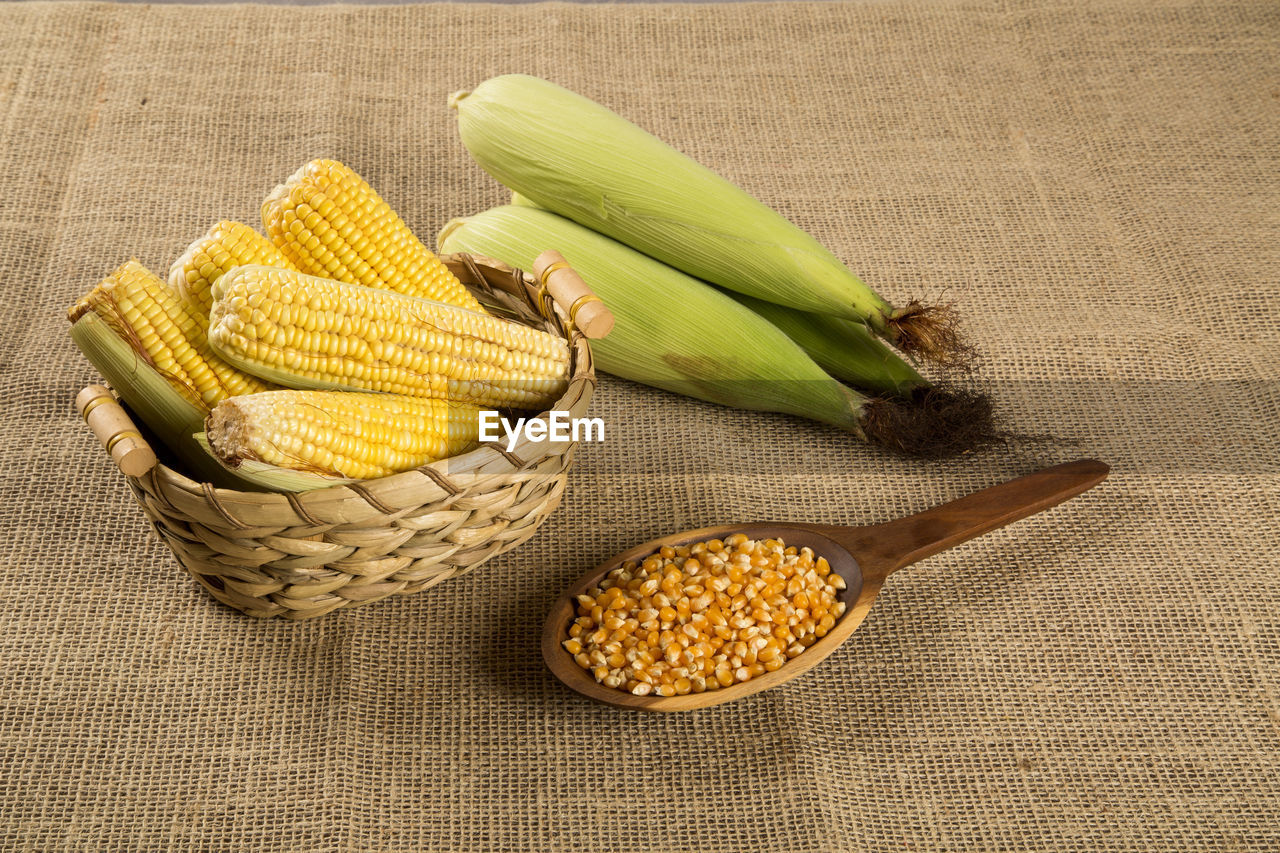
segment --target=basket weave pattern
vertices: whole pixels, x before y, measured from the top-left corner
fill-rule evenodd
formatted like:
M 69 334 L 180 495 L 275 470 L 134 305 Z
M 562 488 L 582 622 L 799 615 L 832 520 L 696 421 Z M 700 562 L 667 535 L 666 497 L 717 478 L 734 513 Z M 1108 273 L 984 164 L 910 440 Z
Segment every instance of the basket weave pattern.
M 485 444 L 469 453 L 389 477 L 296 494 L 239 492 L 198 483 L 160 463 L 142 477 L 125 477 L 135 497 L 179 562 L 217 599 L 251 616 L 303 619 L 387 597 L 418 592 L 467 571 L 528 539 L 561 501 L 575 442 L 522 442 L 508 452 L 502 444 Z M 565 337 L 571 348 L 570 383 L 553 408 L 584 417 L 596 382 L 586 337 L 568 325 L 531 276 L 492 260 L 459 254 L 442 256 L 461 281 L 492 311 Z

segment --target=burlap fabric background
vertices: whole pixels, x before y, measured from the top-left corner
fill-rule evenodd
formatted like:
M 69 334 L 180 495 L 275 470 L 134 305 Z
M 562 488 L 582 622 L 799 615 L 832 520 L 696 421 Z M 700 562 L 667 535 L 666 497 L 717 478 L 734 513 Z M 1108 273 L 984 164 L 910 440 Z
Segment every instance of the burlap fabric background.
M 1280 847 L 1280 400 L 1280 250 L 1280 8 L 1271 2 L 923 3 L 896 1 L 849 5 L 208 8 L 41 4 L 0 6 L 0 375 L 4 410 L 0 555 L 0 848 L 19 850 L 429 850 L 433 851 L 1272 850 Z M 798 419 L 726 411 L 606 378 L 595 401 L 609 440 L 579 453 L 566 505 L 521 549 L 429 592 L 299 624 L 254 621 L 210 601 L 152 536 L 117 474 L 70 410 L 74 392 L 96 377 L 65 336 L 64 306 L 131 253 L 160 271 L 217 217 L 253 219 L 265 191 L 309 157 L 337 156 L 364 172 L 423 234 L 506 197 L 461 150 L 445 96 L 497 72 L 541 74 L 607 103 L 746 187 L 816 234 L 891 297 L 954 297 L 987 353 L 983 372 L 1013 429 L 1058 437 L 942 463 L 901 462 Z M 1094 453 L 1115 465 L 1111 480 L 1082 498 L 897 574 L 852 642 L 802 681 L 739 703 L 675 717 L 621 713 L 572 695 L 545 672 L 533 639 L 552 596 L 585 567 L 635 542 L 686 526 L 762 517 L 856 523 L 890 519 L 1052 462 Z

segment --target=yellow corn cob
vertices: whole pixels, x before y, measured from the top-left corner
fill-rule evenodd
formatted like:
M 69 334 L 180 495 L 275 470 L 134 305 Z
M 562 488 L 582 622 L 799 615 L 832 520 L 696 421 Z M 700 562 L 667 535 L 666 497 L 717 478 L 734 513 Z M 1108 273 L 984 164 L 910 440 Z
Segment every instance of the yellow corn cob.
M 364 390 L 437 397 L 491 407 L 542 408 L 554 402 L 568 382 L 569 348 L 562 338 L 494 316 L 379 289 L 358 286 L 273 267 L 244 265 L 221 277 L 214 285 L 209 337 L 216 351 L 240 368 L 284 385 L 302 388 Z
M 121 338 L 98 313 L 87 311 L 72 324 L 69 333 L 72 340 L 132 411 L 172 453 L 183 473 L 198 481 L 235 489 L 253 488 L 257 485 L 232 474 L 210 454 L 201 448 L 194 436 L 201 429 L 209 410 L 190 388 L 174 381 L 172 375 L 162 374 L 139 356 L 131 342 Z
M 97 313 L 118 336 L 129 343 L 141 359 L 165 376 L 193 403 L 208 409 L 226 397 L 267 390 L 272 386 L 229 365 L 211 350 L 202 322 L 158 277 L 135 260 L 130 260 L 118 268 L 68 311 L 68 317 L 74 323 L 87 313 Z
M 268 235 L 295 267 L 309 274 L 372 287 L 382 287 L 411 296 L 447 303 L 483 313 L 483 308 L 436 255 L 415 237 L 403 221 L 357 173 L 335 160 L 315 160 L 303 166 L 285 184 L 277 187 L 262 204 L 261 216 Z
M 292 264 L 271 241 L 244 223 L 223 220 L 216 223 L 205 236 L 194 242 L 169 270 L 169 284 L 183 301 L 201 317 L 207 317 L 212 300 L 209 291 L 212 282 L 235 266 L 247 264 L 263 264 L 291 268 Z
M 459 453 L 478 440 L 478 410 L 476 406 L 452 403 L 445 400 L 389 394 L 318 391 L 281 390 L 229 399 L 216 406 L 206 422 L 208 442 L 218 457 L 234 468 L 248 459 L 284 468 L 355 479 L 380 477 L 421 466 Z

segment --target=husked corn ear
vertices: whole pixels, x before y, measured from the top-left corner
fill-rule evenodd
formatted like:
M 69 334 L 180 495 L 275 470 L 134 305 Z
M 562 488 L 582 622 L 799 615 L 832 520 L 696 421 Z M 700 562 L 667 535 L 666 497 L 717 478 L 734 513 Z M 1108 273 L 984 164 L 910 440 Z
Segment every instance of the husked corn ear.
M 292 268 L 293 264 L 283 255 L 273 242 L 244 223 L 223 220 L 216 223 L 205 236 L 194 242 L 169 270 L 169 283 L 187 305 L 202 317 L 207 317 L 212 300 L 210 289 L 212 282 L 235 266 L 250 264 L 260 264 Z
M 249 459 L 280 467 L 356 479 L 381 477 L 424 465 L 460 453 L 478 440 L 478 407 L 445 400 L 402 395 L 336 391 L 280 390 L 229 399 L 215 407 L 206 422 L 207 439 L 216 455 L 232 468 Z
M 179 470 L 196 480 L 228 488 L 243 489 L 254 485 L 229 471 L 199 445 L 193 435 L 201 429 L 210 409 L 188 387 L 175 382 L 171 374 L 163 374 L 138 355 L 131 342 L 121 337 L 101 316 L 90 309 L 72 323 L 69 333 L 72 340 L 132 411 L 171 452 L 179 464 Z
M 483 313 L 483 308 L 436 255 L 416 238 L 404 222 L 358 174 L 338 161 L 323 159 L 308 162 L 264 201 L 260 212 L 268 235 L 297 269 L 309 274 L 372 287 L 382 287 L 411 296 L 447 303 Z
M 89 312 L 98 314 L 118 336 L 129 343 L 141 359 L 166 377 L 194 403 L 208 408 L 227 397 L 267 390 L 273 386 L 255 377 L 244 374 L 215 354 L 210 347 L 202 321 L 155 275 L 134 259 L 119 267 L 69 310 L 68 317 L 73 323 Z
M 209 335 L 213 348 L 238 367 L 284 385 L 301 388 L 363 390 L 443 398 L 490 407 L 542 408 L 551 404 L 567 386 L 569 348 L 562 338 L 494 316 L 379 289 L 358 286 L 273 267 L 245 266 L 226 274 L 215 283 Z

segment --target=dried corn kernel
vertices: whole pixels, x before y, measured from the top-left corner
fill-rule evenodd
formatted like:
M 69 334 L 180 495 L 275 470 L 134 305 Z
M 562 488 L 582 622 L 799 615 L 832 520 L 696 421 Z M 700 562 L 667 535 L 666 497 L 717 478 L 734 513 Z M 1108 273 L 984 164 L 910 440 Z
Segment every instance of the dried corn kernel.
M 596 588 L 576 597 L 578 614 L 563 645 L 599 683 L 641 695 L 674 696 L 720 689 L 775 671 L 828 633 L 847 608 L 837 597 L 847 584 L 807 547 L 795 548 L 775 539 L 753 540 L 739 534 L 684 546 L 665 546 L 639 563 L 630 562 L 608 574 Z

